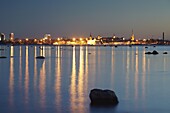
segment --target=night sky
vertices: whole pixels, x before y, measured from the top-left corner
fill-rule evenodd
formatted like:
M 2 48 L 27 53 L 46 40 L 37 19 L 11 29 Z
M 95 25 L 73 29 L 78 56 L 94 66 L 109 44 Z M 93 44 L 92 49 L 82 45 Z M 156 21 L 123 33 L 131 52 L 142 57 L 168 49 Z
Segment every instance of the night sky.
M 162 32 L 165 32 L 166 39 L 170 39 L 170 0 L 0 0 L 0 32 L 5 33 L 7 38 L 10 32 L 15 32 L 15 38 L 27 38 L 43 37 L 45 33 L 50 33 L 53 38 L 58 37 L 88 37 L 91 31 L 93 36 L 101 35 L 102 36 L 111 36 L 114 34 L 121 37 L 129 38 L 133 28 L 136 38 L 162 38 Z

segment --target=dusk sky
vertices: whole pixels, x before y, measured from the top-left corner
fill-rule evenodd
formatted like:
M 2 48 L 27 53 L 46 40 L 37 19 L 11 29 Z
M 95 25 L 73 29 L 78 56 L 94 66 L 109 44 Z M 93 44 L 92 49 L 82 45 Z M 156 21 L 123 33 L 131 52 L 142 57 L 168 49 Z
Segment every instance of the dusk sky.
M 58 37 L 88 37 L 91 31 L 93 36 L 101 35 L 102 36 L 111 36 L 114 34 L 121 37 L 129 38 L 133 28 L 136 38 L 162 38 L 162 32 L 165 32 L 165 37 L 170 40 L 170 0 L 1 0 L 0 11 L 1 14 L 0 19 L 0 32 L 5 33 L 7 38 L 10 32 L 15 32 L 15 38 L 26 38 L 43 37 L 45 33 L 50 33 L 53 38 Z

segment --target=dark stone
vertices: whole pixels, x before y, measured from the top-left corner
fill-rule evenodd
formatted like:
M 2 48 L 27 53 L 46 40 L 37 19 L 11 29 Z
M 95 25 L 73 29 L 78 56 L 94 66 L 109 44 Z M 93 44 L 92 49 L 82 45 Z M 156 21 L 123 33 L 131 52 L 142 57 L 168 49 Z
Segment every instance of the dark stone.
M 89 96 L 91 101 L 91 105 L 117 105 L 119 102 L 117 97 L 114 91 L 108 90 L 95 89 L 91 90 L 91 91 Z
M 165 54 L 169 54 L 166 52 L 162 53 Z
M 154 55 L 160 54 L 155 50 L 151 53 Z
M 147 52 L 144 54 L 150 54 L 148 55 L 152 54 L 155 55 L 160 54 L 155 50 L 152 52 Z
M 6 56 L 0 56 L 0 59 L 7 58 Z
M 147 52 L 144 54 L 152 54 L 152 52 Z
M 43 56 L 38 56 L 35 58 L 40 59 L 45 59 L 45 57 Z

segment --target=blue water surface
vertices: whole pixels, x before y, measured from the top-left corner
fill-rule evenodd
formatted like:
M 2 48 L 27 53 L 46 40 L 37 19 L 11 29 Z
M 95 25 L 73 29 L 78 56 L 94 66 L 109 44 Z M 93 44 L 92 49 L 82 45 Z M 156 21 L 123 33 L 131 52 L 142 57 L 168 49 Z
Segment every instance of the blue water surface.
M 43 46 L 43 48 L 38 46 L 1 46 L 0 55 L 8 57 L 5 59 L 0 59 L 0 113 L 105 113 L 170 113 L 170 88 L 169 90 L 170 83 L 170 46 L 149 46 L 146 48 L 143 46 L 120 46 L 116 47 L 112 46 L 59 46 Z M 119 104 L 114 107 L 99 107 L 91 106 L 89 96 L 90 90 L 94 88 L 109 89 L 114 90 L 119 100 Z M 151 51 L 156 50 L 160 53 L 157 55 L 145 55 L 145 52 Z M 45 56 L 45 60 L 35 58 L 40 55 Z M 162 54 L 166 50 L 169 54 Z

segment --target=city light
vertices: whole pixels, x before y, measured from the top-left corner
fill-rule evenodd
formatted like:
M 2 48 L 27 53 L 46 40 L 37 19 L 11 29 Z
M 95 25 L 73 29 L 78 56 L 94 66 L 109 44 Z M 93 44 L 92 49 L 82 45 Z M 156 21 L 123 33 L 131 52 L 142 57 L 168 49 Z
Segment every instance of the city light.
M 146 39 L 143 39 L 143 41 L 146 41 Z
M 74 38 L 71 40 L 75 41 L 77 39 Z
M 34 42 L 37 42 L 37 39 L 34 39 Z
M 50 34 L 46 34 L 43 38 L 31 38 L 33 39 L 25 38 L 20 39 L 16 37 L 14 41 L 14 33 L 10 33 L 9 36 L 10 37 L 6 39 L 4 33 L 1 33 L 0 38 L 0 43 L 11 44 L 28 44 L 26 45 L 33 44 L 37 44 L 58 45 L 143 45 L 150 44 L 148 45 L 155 44 L 159 44 L 170 45 L 170 41 L 168 40 L 161 39 L 160 37 L 157 39 L 152 39 L 145 37 L 147 38 L 141 39 L 137 39 L 133 33 L 131 37 L 127 38 L 115 36 L 116 35 L 109 37 L 103 37 L 99 35 L 95 36 L 97 37 L 92 37 L 92 35 L 89 35 L 91 36 L 85 38 L 81 37 L 77 38 L 73 37 L 72 38 L 68 37 L 62 37 L 52 38 Z
M 53 45 L 58 45 L 58 42 L 54 42 Z

